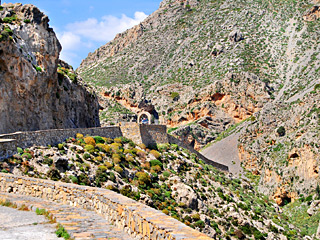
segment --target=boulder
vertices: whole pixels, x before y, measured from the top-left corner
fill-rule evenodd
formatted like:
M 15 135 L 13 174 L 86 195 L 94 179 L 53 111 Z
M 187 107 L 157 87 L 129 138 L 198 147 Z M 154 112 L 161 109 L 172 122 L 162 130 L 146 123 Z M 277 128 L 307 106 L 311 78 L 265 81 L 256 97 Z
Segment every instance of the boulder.
M 194 209 L 198 209 L 198 201 L 197 196 L 193 189 L 190 187 L 182 183 L 178 183 L 171 186 L 172 191 L 173 189 L 172 196 L 177 202 L 181 202 L 185 203 L 188 208 Z
M 310 216 L 311 216 L 315 214 L 319 211 L 320 207 L 320 200 L 316 200 L 312 202 L 309 209 L 308 208 L 307 212 L 309 215 Z
M 234 42 L 239 42 L 244 39 L 243 35 L 239 30 L 235 30 L 233 31 L 229 34 L 229 38 L 230 42 L 236 43 Z

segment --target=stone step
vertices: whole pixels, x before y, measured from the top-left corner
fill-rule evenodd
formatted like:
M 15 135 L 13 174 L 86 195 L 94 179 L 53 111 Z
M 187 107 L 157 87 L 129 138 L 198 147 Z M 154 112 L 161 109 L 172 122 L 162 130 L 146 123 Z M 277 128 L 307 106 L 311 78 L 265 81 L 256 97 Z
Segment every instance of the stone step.
M 24 204 L 26 206 L 32 211 L 36 211 L 37 208 L 46 210 L 56 219 L 57 223 L 59 223 L 65 228 L 72 238 L 79 240 L 84 240 L 95 239 L 100 240 L 104 239 L 121 240 L 133 240 L 134 238 L 126 233 L 125 233 L 115 226 L 110 224 L 107 220 L 92 211 L 86 210 L 83 209 L 51 202 L 38 198 L 0 192 L 0 200 L 4 201 L 7 200 L 20 206 Z

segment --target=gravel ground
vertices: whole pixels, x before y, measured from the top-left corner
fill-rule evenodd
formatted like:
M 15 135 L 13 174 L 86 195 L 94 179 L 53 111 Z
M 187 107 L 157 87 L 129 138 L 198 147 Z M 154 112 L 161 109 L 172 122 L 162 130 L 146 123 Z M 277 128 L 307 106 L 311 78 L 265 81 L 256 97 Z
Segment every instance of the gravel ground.
M 36 213 L 27 211 L 19 211 L 15 209 L 0 206 L 0 240 L 35 240 L 39 239 L 44 240 L 54 240 L 63 239 L 57 237 L 55 233 L 56 229 L 55 228 L 56 224 L 51 224 L 46 220 L 44 216 L 36 215 Z

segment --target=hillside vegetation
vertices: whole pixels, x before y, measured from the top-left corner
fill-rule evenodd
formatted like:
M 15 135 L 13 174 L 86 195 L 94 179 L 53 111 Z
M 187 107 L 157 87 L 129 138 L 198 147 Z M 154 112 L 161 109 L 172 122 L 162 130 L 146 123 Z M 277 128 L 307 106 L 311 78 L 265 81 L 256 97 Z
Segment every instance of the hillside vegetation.
M 18 149 L 19 153 L 1 163 L 0 168 L 1 172 L 7 172 L 83 185 L 106 188 L 117 192 L 155 208 L 202 232 L 216 239 L 279 239 L 296 239 L 306 235 L 311 235 L 316 232 L 317 224 L 313 220 L 319 217 L 318 213 L 310 219 L 294 219 L 297 214 L 304 215 L 309 208 L 308 202 L 313 198 L 301 199 L 298 205 L 302 205 L 304 210 L 291 216 L 291 212 L 285 213 L 272 201 L 266 196 L 257 192 L 255 187 L 256 177 L 249 173 L 245 176 L 251 181 L 236 178 L 229 174 L 220 171 L 209 165 L 205 165 L 194 154 L 173 144 L 159 144 L 156 149 L 149 149 L 143 144 L 138 145 L 126 138 L 107 139 L 98 136 L 90 137 L 77 134 L 77 138 L 70 138 L 54 147 L 34 147 L 27 149 Z M 303 224 L 308 224 L 310 228 L 301 227 L 301 231 L 292 224 L 299 226 Z
M 161 122 L 168 125 L 170 133 L 191 144 L 198 150 L 210 143 L 216 142 L 233 133 L 240 133 L 238 148 L 241 162 L 243 167 L 259 177 L 259 191 L 267 194 L 282 205 L 315 192 L 316 187 L 319 183 L 319 72 L 320 68 L 319 55 L 319 1 L 304 0 L 300 1 L 289 0 L 229 1 L 208 0 L 190 1 L 166 1 L 160 3 L 160 8 L 139 25 L 119 35 L 112 41 L 89 54 L 77 70 L 84 79 L 96 86 L 102 98 L 115 100 L 135 113 L 145 110 L 153 113 Z

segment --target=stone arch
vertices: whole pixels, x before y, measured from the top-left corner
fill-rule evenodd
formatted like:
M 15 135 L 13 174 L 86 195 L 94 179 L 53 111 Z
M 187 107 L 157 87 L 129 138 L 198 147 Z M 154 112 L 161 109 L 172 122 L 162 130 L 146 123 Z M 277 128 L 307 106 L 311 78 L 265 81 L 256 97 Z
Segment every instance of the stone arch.
M 148 119 L 148 124 L 151 124 L 152 118 L 151 114 L 148 112 L 141 112 L 140 114 L 139 112 L 138 119 L 138 123 L 141 124 L 143 119 L 146 118 Z

